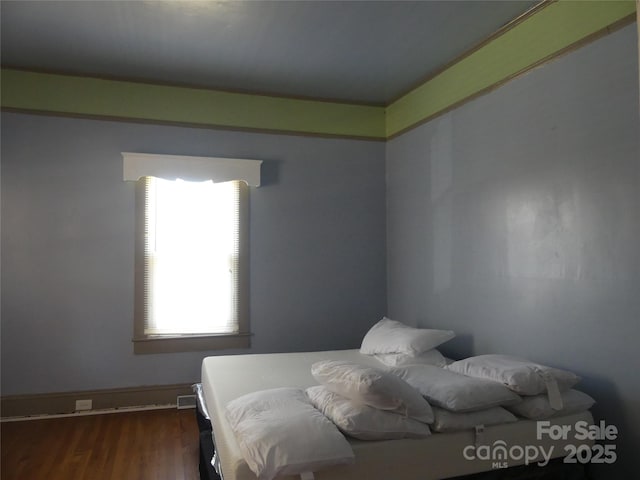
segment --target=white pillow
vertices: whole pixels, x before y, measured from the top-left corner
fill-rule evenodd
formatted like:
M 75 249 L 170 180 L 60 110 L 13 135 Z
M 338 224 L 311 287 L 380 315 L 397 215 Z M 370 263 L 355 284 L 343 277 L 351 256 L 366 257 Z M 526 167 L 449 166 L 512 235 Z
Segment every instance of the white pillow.
M 571 372 L 537 364 L 528 360 L 505 355 L 480 355 L 455 362 L 447 366 L 449 370 L 469 376 L 491 380 L 502 383 L 515 392 L 524 395 L 537 395 L 547 392 L 551 393 L 554 382 L 560 391 L 568 390 L 578 382 L 581 378 Z
M 595 400 L 585 393 L 572 389 L 561 393 L 563 407 L 559 410 L 553 409 L 546 394 L 524 397 L 521 403 L 508 407 L 510 411 L 518 415 L 529 419 L 536 420 L 572 414 L 587 410 L 595 404 Z
M 379 360 L 384 364 L 391 367 L 418 364 L 433 365 L 443 367 L 450 363 L 437 349 L 433 349 L 415 356 L 409 355 L 405 353 L 379 354 L 375 354 L 375 358 Z
M 483 410 L 473 412 L 461 413 L 452 412 L 437 407 L 433 407 L 435 418 L 432 429 L 437 432 L 449 432 L 470 429 L 480 425 L 488 426 L 493 425 L 516 422 L 517 418 L 513 414 L 501 407 L 495 407 Z
M 247 394 L 230 402 L 226 407 L 226 416 L 235 435 L 242 454 L 249 467 L 260 480 L 270 480 L 279 475 L 295 475 L 339 464 L 349 464 L 354 462 L 354 454 L 349 443 L 333 424 L 321 412 L 314 408 L 304 391 L 297 388 L 278 388 Z
M 433 405 L 456 412 L 465 412 L 481 410 L 497 406 L 514 404 L 521 401 L 519 396 L 504 386 L 491 381 L 464 376 L 439 367 L 427 365 L 410 365 L 410 366 L 391 368 L 390 372 L 400 377 L 417 390 Z
M 415 356 L 432 349 L 449 340 L 455 336 L 454 332 L 449 330 L 420 329 L 407 326 L 399 322 L 384 317 L 369 330 L 363 339 L 360 351 L 361 353 L 371 355 L 376 354 L 399 353 L 403 353 Z
M 405 415 L 425 423 L 431 423 L 433 419 L 433 413 L 430 405 L 417 391 L 397 376 L 376 368 L 360 365 L 346 361 L 327 361 L 314 362 L 311 369 L 312 374 L 319 383 L 325 386 L 331 391 L 359 403 L 383 410 L 388 410 Z
M 430 435 L 430 430 L 426 424 L 399 414 L 377 409 L 363 404 L 359 404 L 332 392 L 326 386 L 321 385 L 308 388 L 306 392 L 314 406 L 321 411 L 344 433 L 362 440 L 379 440 L 409 438 L 423 438 Z

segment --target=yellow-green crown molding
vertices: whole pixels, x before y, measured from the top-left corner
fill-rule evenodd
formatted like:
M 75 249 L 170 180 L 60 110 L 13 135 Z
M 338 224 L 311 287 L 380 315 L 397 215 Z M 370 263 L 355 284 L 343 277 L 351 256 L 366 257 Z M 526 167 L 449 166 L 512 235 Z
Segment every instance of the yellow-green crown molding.
M 74 115 L 193 125 L 205 127 L 219 127 L 278 132 L 374 139 L 384 139 L 384 107 L 240 93 L 105 79 L 10 69 L 2 69 L 2 107 L 6 109 L 65 115 Z
M 545 1 L 498 32 L 401 97 L 385 107 L 380 106 L 220 91 L 208 89 L 141 83 L 137 82 L 2 68 L 1 105 L 4 110 L 134 121 L 309 135 L 383 140 L 394 137 L 462 104 L 551 59 L 636 20 L 636 0 L 564 1 Z
M 612 27 L 620 27 L 633 22 L 635 18 L 636 2 L 632 0 L 618 1 L 605 0 L 595 1 L 544 1 L 512 25 L 508 26 L 490 41 L 462 56 L 450 66 L 389 105 L 386 111 L 386 138 L 392 138 L 500 85 L 541 64 L 612 31 Z

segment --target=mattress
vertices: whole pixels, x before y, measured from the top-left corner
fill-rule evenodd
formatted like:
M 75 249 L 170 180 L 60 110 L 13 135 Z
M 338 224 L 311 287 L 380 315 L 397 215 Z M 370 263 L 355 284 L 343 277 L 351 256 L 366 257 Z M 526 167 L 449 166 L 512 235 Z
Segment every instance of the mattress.
M 473 430 L 450 433 L 435 433 L 428 438 L 381 441 L 362 441 L 350 439 L 356 458 L 355 465 L 338 466 L 315 472 L 315 480 L 354 480 L 358 479 L 435 480 L 524 464 L 525 457 L 518 458 L 521 452 L 538 452 L 535 461 L 542 460 L 541 448 L 553 458 L 568 455 L 567 446 L 591 442 L 575 440 L 571 434 L 565 438 L 553 439 L 547 434 L 538 439 L 537 421 L 521 420 L 515 423 L 486 427 L 480 437 Z M 373 357 L 360 354 L 358 350 L 206 357 L 202 362 L 202 382 L 205 401 L 212 421 L 215 446 L 224 480 L 256 480 L 255 474 L 251 471 L 241 455 L 238 445 L 224 415 L 224 408 L 229 401 L 251 392 L 279 387 L 309 387 L 317 384 L 310 371 L 312 363 L 322 360 L 347 360 L 384 369 L 383 364 Z M 574 432 L 576 423 L 580 421 L 594 423 L 589 411 L 576 414 L 554 418 L 551 424 L 569 427 L 570 432 Z M 505 458 L 497 448 L 503 441 L 510 451 Z M 475 450 L 479 440 L 485 449 Z M 281 477 L 287 480 L 294 480 L 300 477 Z

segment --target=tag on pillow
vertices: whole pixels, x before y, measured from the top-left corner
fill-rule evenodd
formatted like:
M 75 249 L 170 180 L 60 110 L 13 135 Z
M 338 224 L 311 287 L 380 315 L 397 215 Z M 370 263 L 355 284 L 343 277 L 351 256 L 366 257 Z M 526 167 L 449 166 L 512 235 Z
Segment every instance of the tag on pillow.
M 305 472 L 302 472 L 300 475 L 300 479 L 303 480 L 314 480 L 315 477 L 314 476 L 313 472 L 309 471 Z
M 476 425 L 474 429 L 475 431 L 475 446 L 478 447 L 484 444 L 484 432 L 485 428 L 482 424 L 480 425 Z
M 552 374 L 548 371 L 534 367 L 534 369 L 544 380 L 550 405 L 552 409 L 558 411 L 563 408 L 563 403 L 561 394 L 556 380 Z

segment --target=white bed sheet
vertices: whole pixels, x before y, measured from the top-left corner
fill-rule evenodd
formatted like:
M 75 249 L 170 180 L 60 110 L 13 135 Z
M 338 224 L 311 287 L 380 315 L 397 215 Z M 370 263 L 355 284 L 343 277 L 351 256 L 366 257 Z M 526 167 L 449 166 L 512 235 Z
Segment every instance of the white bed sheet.
M 278 387 L 296 387 L 305 388 L 317 384 L 310 371 L 311 365 L 320 360 L 347 360 L 383 368 L 383 364 L 373 357 L 360 354 L 358 350 L 206 357 L 202 362 L 202 382 L 205 400 L 212 420 L 214 441 L 219 458 L 224 480 L 257 480 L 244 460 L 224 414 L 224 408 L 228 402 L 246 393 Z M 433 480 L 491 470 L 493 461 L 489 460 L 467 460 L 463 454 L 464 448 L 475 443 L 475 433 L 471 431 L 449 433 L 436 433 L 426 439 L 410 439 L 383 441 L 361 441 L 350 439 L 356 458 L 355 465 L 334 467 L 314 473 L 316 480 L 389 480 Z M 483 436 L 483 445 L 491 445 L 500 440 L 505 441 L 508 446 L 543 446 L 547 452 L 553 446 L 554 457 L 566 455 L 565 445 L 585 443 L 571 439 L 553 441 L 547 437 L 537 441 L 536 421 L 523 420 L 515 423 L 486 427 Z M 553 424 L 574 426 L 579 421 L 594 422 L 589 411 L 553 419 Z M 524 463 L 509 459 L 508 467 Z M 293 480 L 298 477 L 282 477 Z

